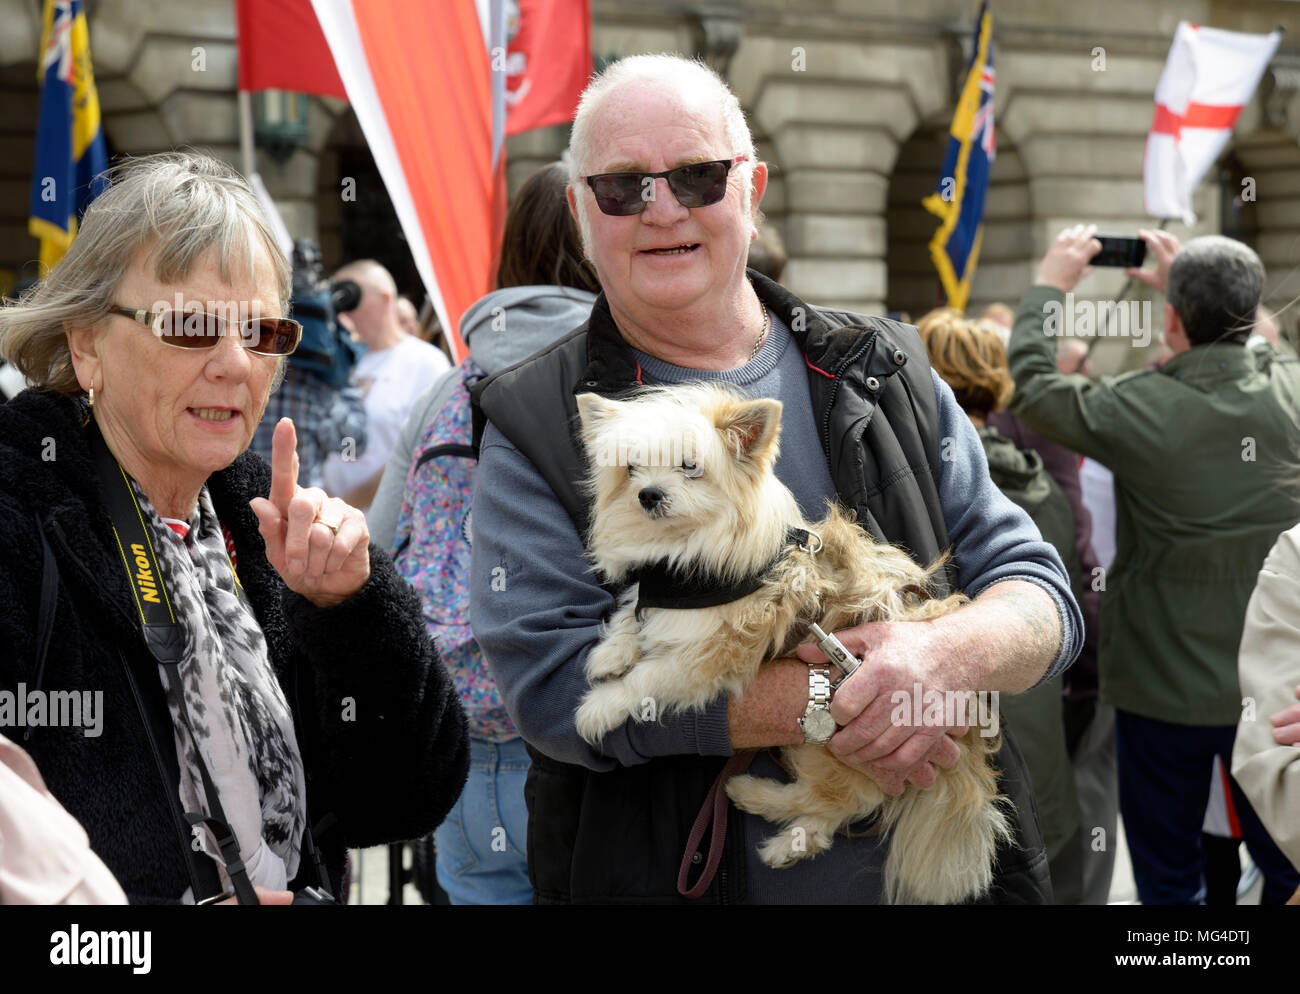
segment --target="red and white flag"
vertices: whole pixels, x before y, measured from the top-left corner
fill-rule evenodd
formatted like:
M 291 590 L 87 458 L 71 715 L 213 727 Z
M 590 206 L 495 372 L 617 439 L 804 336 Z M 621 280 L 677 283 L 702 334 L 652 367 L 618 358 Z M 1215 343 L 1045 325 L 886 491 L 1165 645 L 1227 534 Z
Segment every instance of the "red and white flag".
M 467 351 L 459 335 L 459 316 L 492 288 L 505 212 L 503 135 L 570 119 L 590 70 L 589 0 L 255 0 L 239 0 L 240 88 L 248 90 L 274 88 L 345 97 L 351 102 L 406 238 L 418 271 L 458 360 Z
M 1192 191 L 1217 158 L 1229 138 L 1239 114 L 1252 95 L 1280 42 L 1280 31 L 1262 35 L 1226 31 L 1180 22 L 1155 95 L 1155 114 L 1147 141 L 1144 160 L 1144 200 L 1148 215 L 1177 218 L 1193 224 Z
M 505 63 L 506 77 L 505 100 L 507 109 L 506 134 L 512 135 L 573 120 L 582 91 L 588 82 L 592 66 L 588 25 L 590 21 L 589 0 L 505 0 L 506 33 L 508 45 Z

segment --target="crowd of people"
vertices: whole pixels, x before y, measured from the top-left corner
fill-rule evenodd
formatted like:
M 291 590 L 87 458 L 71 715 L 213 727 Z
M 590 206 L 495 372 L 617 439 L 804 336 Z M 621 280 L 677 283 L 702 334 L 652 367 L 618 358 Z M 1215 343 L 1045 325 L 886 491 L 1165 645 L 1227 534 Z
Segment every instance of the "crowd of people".
M 1054 338 L 1043 316 L 1077 287 L 1100 245 L 1091 226 L 1069 228 L 1051 245 L 1018 308 L 992 308 L 977 321 L 944 307 L 911 324 L 806 303 L 779 283 L 784 252 L 758 210 L 769 178 L 737 99 L 709 68 L 671 56 L 619 59 L 588 84 L 573 124 L 568 161 L 539 169 L 513 197 L 493 289 L 460 317 L 461 362 L 419 339 L 416 312 L 378 261 L 353 260 L 326 280 L 310 244 L 284 258 L 246 182 L 227 166 L 190 151 L 132 159 L 88 210 L 66 259 L 0 312 L 0 352 L 26 380 L 0 415 L 0 902 L 273 903 L 347 899 L 346 849 L 435 834 L 438 881 L 454 903 L 683 903 L 687 866 L 715 867 L 700 900 L 722 903 L 879 903 L 887 835 L 860 824 L 819 857 L 775 870 L 756 855 L 769 826 L 739 812 L 712 847 L 691 832 L 738 751 L 758 749 L 750 773 L 784 781 L 775 748 L 806 741 L 799 717 L 827 705 L 837 728 L 824 748 L 892 793 L 930 789 L 956 761 L 965 725 L 890 720 L 894 694 L 925 690 L 997 692 L 1002 703 L 998 785 L 1012 815 L 983 904 L 1105 904 L 1110 891 L 1120 815 L 1142 904 L 1191 904 L 1237 897 L 1213 885 L 1243 839 L 1263 877 L 1262 903 L 1284 903 L 1300 888 L 1300 360 L 1284 355 L 1260 302 L 1265 271 L 1252 250 L 1231 239 L 1142 232 L 1157 265 L 1132 274 L 1165 296 L 1163 358 L 1120 377 L 1091 378 L 1086 346 Z M 574 728 L 589 656 L 625 588 L 599 582 L 587 560 L 588 501 L 575 398 L 701 380 L 783 404 L 778 475 L 811 521 L 837 500 L 877 539 L 899 544 L 923 566 L 948 555 L 935 592 L 964 592 L 970 603 L 932 622 L 864 623 L 836 634 L 863 665 L 825 700 L 814 644 L 766 664 L 752 686 L 696 709 L 623 724 L 593 747 Z M 4 695 L 44 703 L 102 691 L 100 733 L 4 706 Z M 162 301 L 255 302 L 254 317 L 199 315 L 200 335 Z M 1206 832 L 1216 803 L 1227 812 L 1227 843 Z M 1113 481 L 1089 490 L 1090 464 Z

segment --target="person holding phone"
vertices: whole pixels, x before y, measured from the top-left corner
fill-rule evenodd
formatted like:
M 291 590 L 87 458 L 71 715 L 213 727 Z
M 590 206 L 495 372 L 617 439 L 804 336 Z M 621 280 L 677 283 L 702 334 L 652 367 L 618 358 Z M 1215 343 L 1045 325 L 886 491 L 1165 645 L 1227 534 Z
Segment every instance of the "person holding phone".
M 1160 366 L 1098 381 L 1058 372 L 1048 317 L 1087 274 L 1101 248 L 1094 225 L 1077 225 L 1062 232 L 1040 262 L 1035 284 L 1020 301 L 1008 355 L 1015 388 L 1009 410 L 1043 436 L 1097 461 L 1113 472 L 1119 547 L 1103 579 L 1099 657 L 1100 700 L 1115 707 L 1120 808 L 1140 900 L 1145 904 L 1192 904 L 1205 900 L 1204 857 L 1200 839 L 1215 755 L 1228 765 L 1242 708 L 1236 663 L 1246 609 L 1261 566 L 1279 534 L 1300 522 L 1300 489 L 1278 485 L 1300 472 L 1300 363 L 1246 347 L 1264 283 L 1264 267 L 1249 246 L 1221 236 L 1197 237 L 1184 246 L 1168 231 L 1140 231 L 1157 264 L 1153 270 L 1131 270 L 1131 275 L 1165 294 L 1164 336 L 1173 356 Z M 1265 877 L 1263 903 L 1283 903 L 1300 881 L 1234 782 L 1232 792 L 1246 844 Z
M 362 512 L 318 490 L 299 487 L 294 424 L 285 418 L 275 428 L 271 466 L 246 449 L 301 328 L 286 317 L 290 270 L 245 179 L 214 158 L 172 152 L 129 161 L 87 211 L 69 252 L 41 283 L 0 313 L 0 348 L 35 385 L 0 409 L 0 690 L 30 701 L 61 701 L 64 719 L 76 695 L 103 694 L 96 730 L 48 720 L 53 711 L 29 705 L 22 739 L 54 796 L 84 826 L 92 846 L 134 903 L 203 902 L 314 888 L 339 896 L 346 847 L 410 838 L 431 830 L 451 807 L 467 775 L 468 747 L 463 708 L 421 621 L 419 599 L 369 537 Z

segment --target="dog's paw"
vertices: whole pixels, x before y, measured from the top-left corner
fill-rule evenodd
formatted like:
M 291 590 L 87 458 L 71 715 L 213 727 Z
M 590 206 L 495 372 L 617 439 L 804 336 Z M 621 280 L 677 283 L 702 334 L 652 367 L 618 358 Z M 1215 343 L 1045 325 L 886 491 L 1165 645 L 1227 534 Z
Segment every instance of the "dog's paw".
M 588 691 L 577 711 L 575 722 L 577 730 L 584 740 L 593 745 L 598 744 L 609 732 L 625 723 L 630 715 L 621 685 L 616 681 L 597 685 Z
M 596 681 L 620 677 L 626 674 L 636 662 L 637 655 L 635 643 L 628 646 L 624 640 L 610 639 L 599 644 L 588 656 L 586 667 L 589 680 Z
M 822 831 L 800 824 L 796 824 L 769 838 L 759 846 L 758 853 L 761 860 L 770 867 L 780 869 L 789 867 L 801 860 L 815 856 L 829 848 L 831 841 L 830 837 Z
M 789 868 L 805 855 L 796 851 L 795 846 L 795 838 L 792 832 L 783 832 L 769 838 L 760 845 L 758 851 L 759 856 L 764 864 L 776 869 Z

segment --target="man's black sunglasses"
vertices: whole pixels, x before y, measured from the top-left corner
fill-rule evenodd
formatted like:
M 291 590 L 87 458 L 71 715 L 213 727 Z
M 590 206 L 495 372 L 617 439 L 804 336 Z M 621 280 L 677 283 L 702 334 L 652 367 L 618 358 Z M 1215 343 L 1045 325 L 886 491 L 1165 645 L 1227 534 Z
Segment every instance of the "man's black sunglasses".
M 743 154 L 728 159 L 688 164 L 661 172 L 615 172 L 581 176 L 592 190 L 599 208 L 605 215 L 624 216 L 639 214 L 654 197 L 655 180 L 663 177 L 680 205 L 689 208 L 707 206 L 717 203 L 725 196 L 728 173 L 733 165 L 748 160 L 750 156 Z

